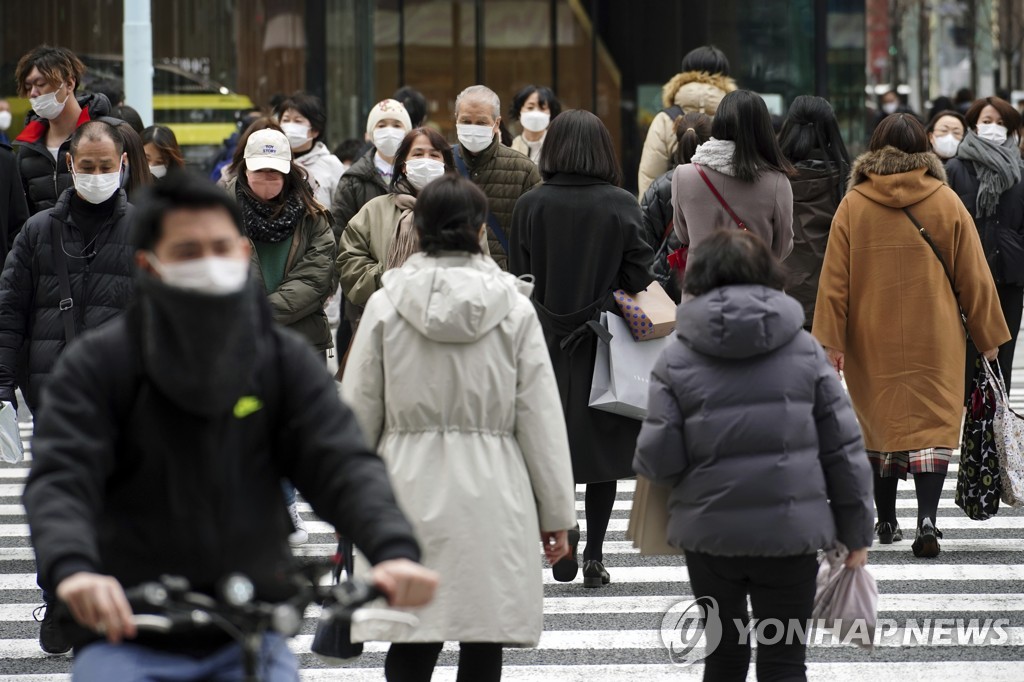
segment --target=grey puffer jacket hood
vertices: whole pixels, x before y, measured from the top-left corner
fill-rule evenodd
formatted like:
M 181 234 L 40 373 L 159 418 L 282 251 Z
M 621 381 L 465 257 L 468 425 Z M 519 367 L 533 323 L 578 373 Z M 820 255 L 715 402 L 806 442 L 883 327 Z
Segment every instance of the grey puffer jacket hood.
M 687 345 L 700 353 L 720 358 L 743 359 L 765 354 L 776 350 L 790 342 L 801 329 L 804 321 L 804 313 L 799 303 L 782 292 L 761 286 L 730 286 L 716 289 L 679 307 L 677 313 L 677 336 Z
M 859 427 L 849 399 L 818 342 L 802 328 L 803 314 L 799 304 L 781 292 L 756 285 L 720 288 L 680 305 L 678 343 L 669 344 L 652 372 L 648 414 L 641 431 L 633 464 L 635 472 L 670 487 L 668 543 L 686 550 L 721 556 L 790 556 L 813 553 L 839 540 L 853 550 L 869 546 L 873 537 L 872 478 Z

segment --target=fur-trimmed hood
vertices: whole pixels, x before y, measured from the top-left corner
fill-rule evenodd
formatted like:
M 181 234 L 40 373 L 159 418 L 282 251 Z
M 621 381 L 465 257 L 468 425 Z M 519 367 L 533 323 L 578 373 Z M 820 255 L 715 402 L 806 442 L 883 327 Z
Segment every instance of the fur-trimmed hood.
M 686 113 L 700 111 L 708 115 L 714 115 L 720 101 L 727 94 L 736 90 L 737 86 L 733 79 L 725 75 L 694 71 L 686 71 L 678 74 L 663 86 L 663 105 L 667 108 L 678 104 Z
M 895 208 L 902 208 L 916 204 L 942 187 L 947 181 L 945 170 L 939 158 L 933 152 L 926 152 L 909 154 L 889 145 L 880 150 L 864 153 L 856 159 L 853 165 L 848 186 L 848 191 L 855 191 L 881 204 Z

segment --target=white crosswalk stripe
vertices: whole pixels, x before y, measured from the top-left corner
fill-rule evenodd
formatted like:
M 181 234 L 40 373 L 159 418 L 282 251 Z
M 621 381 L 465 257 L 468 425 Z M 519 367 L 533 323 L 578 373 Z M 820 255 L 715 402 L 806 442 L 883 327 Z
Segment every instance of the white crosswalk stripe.
M 879 619 L 892 624 L 872 654 L 829 640 L 815 642 L 808 650 L 808 677 L 812 680 L 868 680 L 880 682 L 931 682 L 935 680 L 978 679 L 987 682 L 1024 682 L 1024 510 L 1002 509 L 995 518 L 981 523 L 968 520 L 953 502 L 956 466 L 946 480 L 937 526 L 945 532 L 940 557 L 929 561 L 913 559 L 910 550 L 917 515 L 912 481 L 901 484 L 897 515 L 907 538 L 902 542 L 872 548 L 870 568 L 880 589 Z M 670 665 L 659 628 L 665 611 L 675 604 L 693 600 L 683 557 L 643 557 L 624 536 L 636 482 L 622 481 L 604 550 L 612 584 L 601 590 L 583 590 L 580 578 L 573 584 L 556 583 L 545 570 L 545 631 L 537 650 L 506 649 L 503 679 L 512 681 L 589 681 L 636 682 L 702 679 L 702 665 L 685 668 Z M 0 679 L 12 682 L 67 682 L 71 657 L 47 657 L 39 650 L 32 610 L 38 605 L 32 553 L 20 497 L 31 459 L 17 466 L 0 466 Z M 319 608 L 308 609 L 303 632 L 289 643 L 300 659 L 302 681 L 381 681 L 386 643 L 368 643 L 362 656 L 340 667 L 330 667 L 308 652 Z M 307 504 L 299 503 L 311 540 L 295 552 L 304 556 L 327 556 L 334 551 L 332 528 L 316 519 Z M 996 622 L 1000 635 L 979 641 L 962 641 L 939 635 L 973 620 Z M 449 642 L 441 655 L 434 681 L 454 681 L 458 646 Z M 586 546 L 583 486 L 577 489 L 577 511 Z M 26 425 L 22 436 L 27 440 L 31 432 Z M 748 679 L 756 680 L 753 664 Z

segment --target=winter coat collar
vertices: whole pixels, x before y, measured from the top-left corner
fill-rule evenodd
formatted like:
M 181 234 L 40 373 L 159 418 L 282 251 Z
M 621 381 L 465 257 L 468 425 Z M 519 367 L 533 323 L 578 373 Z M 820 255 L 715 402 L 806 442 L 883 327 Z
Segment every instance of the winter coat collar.
M 545 180 L 545 184 L 563 186 L 583 186 L 609 184 L 607 181 L 597 177 L 568 173 L 558 173 Z
M 93 119 L 109 115 L 110 109 L 109 100 L 103 94 L 92 94 L 76 98 L 82 110 L 76 124 L 76 128 Z M 20 143 L 27 144 L 40 143 L 45 137 L 49 127 L 49 121 L 30 111 L 28 123 L 15 140 Z
M 355 161 L 346 172 L 345 175 L 354 178 L 358 178 L 366 182 L 374 183 L 387 190 L 387 186 L 380 174 L 375 167 L 374 157 L 376 153 L 376 148 L 371 148 L 365 155 Z
M 454 146 L 453 151 L 455 154 L 461 156 L 468 166 L 472 168 L 486 165 L 494 158 L 501 143 L 499 137 L 497 135 L 488 147 L 477 153 L 472 153 L 464 150 L 460 143 Z
M 695 84 L 707 86 L 721 91 L 722 96 L 737 89 L 735 81 L 730 77 L 720 74 L 710 74 L 706 72 L 692 71 L 686 71 L 678 74 L 663 86 L 662 99 L 664 107 L 668 108 L 679 103 L 676 101 L 678 92 L 686 85 Z
M 70 204 L 71 198 L 75 195 L 76 191 L 74 187 L 69 187 L 59 196 L 55 205 L 50 211 L 51 217 L 62 223 L 69 225 L 74 224 L 71 218 Z M 127 195 L 123 189 L 119 189 L 117 202 L 115 203 L 113 211 L 106 225 L 116 225 L 121 218 L 126 213 L 128 204 Z
M 903 208 L 918 203 L 942 187 L 947 181 L 945 170 L 941 160 L 932 152 L 907 154 L 889 145 L 880 150 L 863 154 L 854 162 L 848 187 L 848 191 L 855 191 L 880 204 L 895 208 Z
M 680 305 L 677 312 L 677 335 L 686 344 L 701 354 L 728 359 L 744 359 L 772 352 L 792 340 L 801 330 L 805 319 L 802 307 L 796 300 L 777 290 L 757 285 L 736 285 L 718 288 Z

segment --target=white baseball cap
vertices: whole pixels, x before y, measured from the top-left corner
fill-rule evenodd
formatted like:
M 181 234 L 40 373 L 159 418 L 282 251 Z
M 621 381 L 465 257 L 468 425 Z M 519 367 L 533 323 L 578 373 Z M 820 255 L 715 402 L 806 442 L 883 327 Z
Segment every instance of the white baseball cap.
M 253 132 L 248 138 L 244 152 L 245 168 L 254 171 L 269 169 L 288 174 L 291 168 L 291 149 L 287 138 L 282 132 L 268 128 Z

